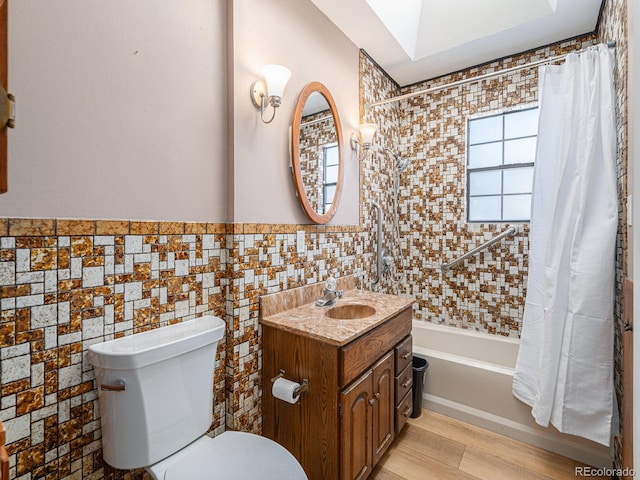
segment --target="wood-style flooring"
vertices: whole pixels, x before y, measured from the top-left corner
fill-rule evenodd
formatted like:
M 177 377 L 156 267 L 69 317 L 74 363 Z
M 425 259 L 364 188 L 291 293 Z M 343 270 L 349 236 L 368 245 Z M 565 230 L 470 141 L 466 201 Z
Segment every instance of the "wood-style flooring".
M 419 419 L 411 419 L 381 460 L 369 478 L 375 480 L 550 480 L 579 479 L 574 468 L 584 465 L 567 458 L 454 419 L 424 409 Z

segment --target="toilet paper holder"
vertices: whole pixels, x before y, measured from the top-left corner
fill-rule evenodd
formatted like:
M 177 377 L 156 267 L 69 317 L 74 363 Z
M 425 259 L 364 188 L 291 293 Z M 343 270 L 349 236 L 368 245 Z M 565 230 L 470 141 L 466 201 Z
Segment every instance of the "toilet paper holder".
M 299 387 L 295 388 L 293 393 L 296 397 L 308 392 L 308 381 L 307 379 L 303 379 L 303 380 Z M 280 369 L 278 374 L 274 377 L 271 379 L 271 383 L 274 383 L 277 379 L 282 378 L 284 378 L 285 372 L 283 369 Z

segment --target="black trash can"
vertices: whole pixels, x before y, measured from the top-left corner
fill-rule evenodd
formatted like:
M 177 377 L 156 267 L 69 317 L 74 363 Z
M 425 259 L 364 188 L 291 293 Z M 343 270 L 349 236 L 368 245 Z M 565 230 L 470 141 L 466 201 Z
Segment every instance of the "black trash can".
M 411 418 L 416 418 L 421 415 L 422 407 L 422 402 L 424 386 L 426 379 L 426 372 L 428 367 L 428 363 L 426 359 L 419 357 L 413 356 L 412 361 L 413 384 L 412 389 L 412 394 L 413 408 Z

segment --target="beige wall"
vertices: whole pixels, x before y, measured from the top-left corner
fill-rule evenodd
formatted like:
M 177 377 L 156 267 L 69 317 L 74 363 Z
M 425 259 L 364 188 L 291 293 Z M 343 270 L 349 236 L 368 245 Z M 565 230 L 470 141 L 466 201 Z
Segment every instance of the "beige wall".
M 233 5 L 233 75 L 234 79 L 233 104 L 233 140 L 234 164 L 231 214 L 234 222 L 283 223 L 309 223 L 298 203 L 289 167 L 289 128 L 297 97 L 304 85 L 311 81 L 320 81 L 331 91 L 341 116 L 344 137 L 345 185 L 340 206 L 331 224 L 358 224 L 358 164 L 349 147 L 348 140 L 358 123 L 358 50 L 311 2 L 296 0 L 234 0 Z M 250 84 L 259 77 L 262 66 L 271 63 L 281 64 L 292 70 L 292 77 L 286 88 L 283 102 L 272 124 L 263 124 L 249 97 Z
M 202 221 L 212 222 L 309 223 L 297 202 L 289 168 L 289 126 L 297 94 L 311 80 L 322 81 L 331 91 L 340 111 L 345 141 L 345 187 L 340 208 L 332 224 L 358 224 L 358 164 L 348 146 L 348 139 L 358 122 L 358 49 L 309 2 L 294 0 L 136 1 L 60 0 L 53 2 L 22 0 L 10 6 L 10 90 L 17 96 L 17 128 L 9 133 L 9 193 L 0 196 L 0 216 L 8 217 L 67 218 Z M 266 63 L 282 63 L 294 72 L 275 122 L 264 125 L 248 98 L 249 86 Z M 233 43 L 228 65 L 226 51 L 228 41 Z
M 9 22 L 9 85 L 17 100 L 17 127 L 9 134 L 9 193 L 0 196 L 0 217 L 36 217 L 226 221 L 225 100 L 225 3 L 221 0 L 135 0 L 57 0 L 53 2 L 21 0 L 11 2 Z

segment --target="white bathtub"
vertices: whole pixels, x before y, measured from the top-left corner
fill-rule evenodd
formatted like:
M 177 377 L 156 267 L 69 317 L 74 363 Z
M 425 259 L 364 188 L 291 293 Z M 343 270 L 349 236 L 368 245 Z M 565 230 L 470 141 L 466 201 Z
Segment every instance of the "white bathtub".
M 536 424 L 531 415 L 530 407 L 516 399 L 511 392 L 512 379 L 519 347 L 519 340 L 432 324 L 428 322 L 413 321 L 413 347 L 414 355 L 426 358 L 429 363 L 423 399 L 423 407 L 574 459 L 597 467 L 611 467 L 611 462 L 609 449 L 593 442 L 577 437 L 559 433 L 554 427 L 544 428 Z

